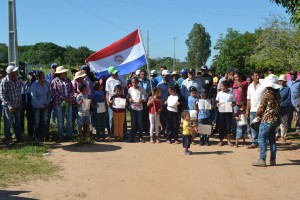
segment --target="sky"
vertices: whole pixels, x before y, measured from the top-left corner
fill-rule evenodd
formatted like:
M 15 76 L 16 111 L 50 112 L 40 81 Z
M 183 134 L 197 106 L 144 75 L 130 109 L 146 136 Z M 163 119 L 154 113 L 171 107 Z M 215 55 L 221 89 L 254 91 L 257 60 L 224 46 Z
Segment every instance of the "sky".
M 285 13 L 285 9 L 267 0 L 156 0 L 16 0 L 18 41 L 19 45 L 32 45 L 39 42 L 52 42 L 58 45 L 63 46 L 69 45 L 76 48 L 81 46 L 85 46 L 92 50 L 97 51 L 109 45 L 125 36 L 137 28 L 140 28 L 144 44 L 147 50 L 147 31 L 149 31 L 149 58 L 174 57 L 174 40 L 175 42 L 175 57 L 183 62 L 187 55 L 187 48 L 185 42 L 195 22 L 203 25 L 211 37 L 212 47 L 212 54 L 207 63 L 208 67 L 211 64 L 213 56 L 217 54 L 213 49 L 221 34 L 226 35 L 228 27 L 241 32 L 254 32 L 256 28 L 263 27 L 266 19 L 273 15 L 277 15 L 285 17 L 289 20 L 289 16 Z M 0 43 L 8 43 L 8 0 L 0 0 Z

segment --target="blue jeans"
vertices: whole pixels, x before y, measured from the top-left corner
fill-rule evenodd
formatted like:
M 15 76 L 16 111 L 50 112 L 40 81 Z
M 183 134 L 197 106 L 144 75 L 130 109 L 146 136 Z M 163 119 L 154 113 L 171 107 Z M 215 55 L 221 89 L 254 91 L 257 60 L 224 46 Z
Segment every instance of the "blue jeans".
M 68 115 L 66 112 L 66 108 L 59 105 L 55 105 L 54 108 L 55 111 L 57 115 L 58 131 L 61 140 L 64 136 L 64 119 L 66 116 L 67 128 L 67 133 L 69 138 L 71 138 L 73 135 L 72 117 L 72 105 L 67 105 L 68 107 Z
M 108 134 L 109 132 L 109 137 L 113 137 L 113 131 L 114 133 L 113 126 L 113 112 L 112 108 L 109 108 L 107 109 L 108 115 L 109 129 Z
M 5 137 L 7 140 L 11 140 L 12 139 L 12 135 L 10 131 L 12 125 L 17 141 L 18 140 L 20 140 L 22 136 L 21 130 L 20 127 L 20 107 L 16 108 L 14 108 L 14 112 L 13 113 L 9 112 L 9 110 L 8 106 L 3 106 L 4 116 L 4 131 Z
M 44 139 L 48 140 L 49 138 L 48 121 L 48 108 L 34 108 L 33 106 L 34 117 L 34 121 L 35 121 L 34 125 L 35 129 L 35 137 L 39 138 L 40 139 Z
M 278 127 L 272 124 L 262 122 L 259 127 L 259 132 L 258 141 L 260 149 L 260 159 L 262 160 L 266 160 L 267 143 L 267 139 L 269 140 L 270 150 L 270 160 L 276 160 L 276 139 L 275 141 L 276 129 Z
M 258 138 L 259 132 L 255 131 L 252 127 L 251 129 L 252 143 L 252 145 L 256 145 L 257 147 L 258 143 Z M 250 123 L 254 120 L 256 113 L 257 112 L 250 112 Z
M 130 110 L 131 116 L 131 140 L 134 140 L 135 138 L 136 133 L 138 132 L 139 134 L 139 138 L 143 138 L 143 110 Z

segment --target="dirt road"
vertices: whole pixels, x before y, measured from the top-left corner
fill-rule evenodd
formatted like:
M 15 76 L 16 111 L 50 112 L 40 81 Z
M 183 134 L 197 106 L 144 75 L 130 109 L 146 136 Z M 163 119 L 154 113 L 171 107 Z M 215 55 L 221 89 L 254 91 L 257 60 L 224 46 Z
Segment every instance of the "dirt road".
M 46 158 L 62 167 L 60 174 L 61 178 L 46 181 L 38 180 L 8 188 L 0 192 L 0 199 L 41 199 L 45 200 L 76 199 L 106 199 L 155 200 L 220 199 L 270 199 L 274 200 L 293 199 L 298 200 L 300 195 L 299 185 L 300 181 L 300 147 L 288 144 L 278 144 L 278 151 L 277 166 L 262 168 L 252 167 L 251 162 L 257 159 L 259 153 L 257 149 L 248 150 L 244 147 L 235 148 L 226 146 L 220 147 L 215 145 L 216 139 L 211 146 L 192 145 L 191 150 L 195 153 L 191 155 L 183 155 L 182 145 L 174 144 L 127 143 L 117 142 L 80 145 L 69 143 L 55 146 L 51 155 Z

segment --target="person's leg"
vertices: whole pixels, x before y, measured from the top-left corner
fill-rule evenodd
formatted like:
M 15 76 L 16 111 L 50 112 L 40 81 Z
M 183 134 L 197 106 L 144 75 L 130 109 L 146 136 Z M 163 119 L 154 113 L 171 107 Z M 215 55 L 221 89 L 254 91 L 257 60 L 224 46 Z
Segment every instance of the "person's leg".
M 173 117 L 173 128 L 174 126 L 173 135 L 174 139 L 176 143 L 179 143 L 178 137 L 179 131 L 179 116 L 178 112 L 174 112 L 172 113 Z
M 226 134 L 226 124 L 225 113 L 218 113 L 220 114 L 219 121 L 219 137 L 220 143 L 217 145 L 221 146 L 223 145 L 223 141 Z
M 287 114 L 283 116 L 282 115 L 280 128 L 281 130 L 281 136 L 283 140 L 284 141 L 285 141 L 287 133 L 288 125 L 288 116 Z
M 20 127 L 20 109 L 21 111 L 20 107 L 19 107 L 15 108 L 15 109 L 13 113 L 13 127 L 16 137 L 17 140 L 21 140 L 22 138 L 22 133 Z
M 120 113 L 119 112 L 119 117 L 118 117 L 120 120 L 119 119 L 120 123 L 120 128 L 119 126 L 120 130 L 120 138 L 123 139 L 124 139 L 124 124 L 125 116 L 126 112 L 125 111 Z
M 100 136 L 104 141 L 105 137 L 105 131 L 106 121 L 107 115 L 106 117 L 106 112 L 102 113 L 99 113 L 99 121 L 97 121 L 95 122 L 100 124 L 100 134 L 101 134 Z
M 262 122 L 259 127 L 259 132 L 258 141 L 260 149 L 260 160 L 264 160 L 265 162 L 266 158 L 267 145 L 266 142 L 267 138 L 271 129 L 271 127 L 269 123 L 264 123 Z
M 113 116 L 114 112 L 113 112 L 112 108 L 108 108 L 108 117 L 109 129 L 108 134 L 109 132 L 109 137 L 113 137 L 114 135 L 114 121 L 116 120 L 113 120 Z
M 160 114 L 160 120 L 162 128 L 161 133 L 161 134 L 165 134 L 167 132 L 168 126 L 168 112 L 167 107 L 168 106 L 164 105 L 162 106 L 162 110 Z
M 252 144 L 252 146 L 256 147 L 257 145 L 258 147 L 258 132 L 256 131 L 252 128 L 251 129 Z M 251 123 L 254 119 L 256 114 L 255 112 L 250 112 L 250 121 Z
M 160 143 L 159 136 L 159 129 L 160 115 L 154 115 L 154 123 L 155 131 L 156 139 L 156 143 Z
M 34 133 L 34 124 L 35 124 L 34 120 L 35 114 L 34 116 L 33 105 L 32 107 L 31 103 L 30 103 L 26 105 L 26 113 L 27 125 L 27 129 L 28 137 L 31 138 L 33 137 Z
M 238 147 L 238 142 L 239 140 L 242 136 L 242 127 L 241 126 L 237 126 L 236 135 L 236 141 L 235 146 Z
M 43 132 L 42 136 L 44 140 L 45 141 L 49 141 L 49 127 L 47 126 L 48 122 L 48 108 L 45 108 L 41 109 L 42 114 L 41 112 L 40 116 L 40 121 L 42 124 L 42 132 Z
M 167 143 L 170 143 L 173 135 L 173 130 L 174 130 L 172 117 L 173 117 L 172 113 L 171 111 L 167 111 L 167 118 L 168 122 L 166 123 L 168 123 L 167 138 L 166 137 Z M 166 118 L 166 116 L 162 116 L 165 118 Z
M 63 140 L 64 134 L 64 125 L 63 110 L 61 106 L 59 105 L 55 105 L 54 108 L 55 109 L 53 109 L 57 116 L 57 117 L 58 133 L 61 141 L 62 138 Z
M 71 139 L 72 139 L 73 135 L 73 131 L 72 118 L 72 105 L 67 105 L 68 107 L 68 113 L 66 113 L 66 119 L 67 125 L 66 123 L 68 138 Z
M 139 110 L 138 112 L 137 110 L 137 125 L 139 134 L 139 138 L 142 139 L 143 139 L 143 110 Z
M 142 123 L 143 125 L 143 130 L 145 133 L 145 135 L 148 135 L 149 133 L 150 124 L 148 118 L 149 120 L 149 108 L 147 107 L 147 103 L 145 102 L 143 102 L 143 109 L 142 113 L 143 119 Z
M 275 137 L 276 135 L 276 130 L 275 132 L 276 127 L 272 126 L 271 126 L 269 131 L 268 134 L 270 149 L 270 161 L 275 161 L 276 159 L 276 150 L 277 152 L 276 141 Z M 271 164 L 272 166 L 272 163 Z
M 232 117 L 233 119 L 232 114 L 233 113 L 226 113 L 226 118 L 225 116 L 226 120 L 226 130 L 227 138 L 227 142 L 229 146 L 233 146 L 233 144 L 231 142 L 231 137 L 232 125 L 231 127 L 232 123 Z
M 41 131 L 42 131 L 40 128 L 41 112 L 42 112 L 40 108 L 33 108 L 34 116 L 34 122 L 35 120 L 34 127 L 35 131 L 34 132 L 34 136 L 31 138 L 29 136 L 29 140 L 33 140 L 31 139 L 35 138 L 41 139 L 41 135 L 42 135 Z M 45 128 L 44 126 L 43 128 Z
M 129 140 L 134 141 L 135 141 L 136 134 L 137 132 L 137 128 L 136 130 L 137 126 L 136 125 L 138 121 L 137 118 L 137 111 L 133 110 L 130 111 L 131 117 L 131 139 Z
M 150 132 L 149 130 L 150 134 L 150 143 L 153 143 L 154 142 L 153 138 L 154 134 L 153 136 L 154 128 L 155 124 L 156 126 L 155 121 L 155 115 L 154 115 L 150 113 L 149 114 L 150 129 Z
M 8 106 L 3 106 L 4 118 L 4 130 L 5 138 L 7 142 L 11 142 L 12 138 L 12 135 L 10 129 L 11 129 L 12 119 L 12 114 L 9 110 Z

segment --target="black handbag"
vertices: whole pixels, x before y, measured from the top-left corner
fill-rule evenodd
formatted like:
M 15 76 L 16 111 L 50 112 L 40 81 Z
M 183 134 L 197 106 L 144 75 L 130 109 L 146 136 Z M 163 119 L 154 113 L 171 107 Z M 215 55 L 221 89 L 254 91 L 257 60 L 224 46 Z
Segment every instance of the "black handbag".
M 249 124 L 251 125 L 249 126 L 257 132 L 259 132 L 259 128 L 261 121 L 258 122 Z

